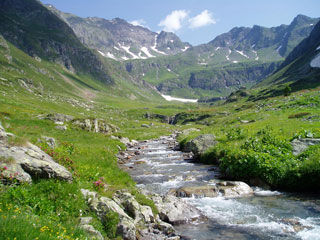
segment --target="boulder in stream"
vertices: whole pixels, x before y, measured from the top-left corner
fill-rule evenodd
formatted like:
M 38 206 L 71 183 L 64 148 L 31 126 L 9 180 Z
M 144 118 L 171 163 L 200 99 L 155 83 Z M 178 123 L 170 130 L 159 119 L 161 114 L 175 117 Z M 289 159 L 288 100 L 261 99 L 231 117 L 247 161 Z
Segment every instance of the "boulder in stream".
M 185 187 L 180 188 L 171 190 L 169 194 L 179 197 L 194 197 L 198 198 L 207 197 L 215 197 L 222 196 L 228 198 L 247 196 L 251 195 L 254 193 L 253 191 L 246 183 L 237 181 L 223 181 L 211 180 L 212 181 L 209 181 L 213 184 L 201 186 Z
M 159 211 L 159 216 L 162 221 L 170 223 L 174 225 L 182 224 L 199 220 L 203 220 L 206 219 L 204 215 L 196 208 L 185 202 L 183 200 L 172 195 L 168 195 L 163 197 L 156 195 L 152 197 L 152 199 L 155 203 Z
M 213 147 L 217 144 L 217 141 L 215 140 L 215 136 L 211 134 L 203 134 L 205 135 L 201 135 L 193 139 L 186 143 L 183 149 L 184 152 L 192 152 L 194 153 L 194 157 L 195 159 L 199 159 L 206 151 Z

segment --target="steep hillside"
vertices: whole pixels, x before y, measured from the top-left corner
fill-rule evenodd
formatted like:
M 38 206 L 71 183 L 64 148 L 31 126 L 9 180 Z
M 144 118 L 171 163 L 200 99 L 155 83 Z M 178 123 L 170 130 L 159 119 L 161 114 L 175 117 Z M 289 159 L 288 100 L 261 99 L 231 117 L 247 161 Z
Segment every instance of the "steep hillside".
M 278 95 L 283 93 L 283 87 L 288 86 L 294 91 L 315 87 L 320 85 L 320 22 L 318 22 L 310 34 L 310 36 L 305 39 L 297 46 L 293 50 L 288 56 L 277 71 L 277 72 L 266 79 L 256 86 L 256 88 L 267 88 L 270 90 L 257 93 L 258 98 L 264 97 L 272 95 Z
M 88 74 L 103 82 L 110 84 L 114 82 L 109 73 L 107 68 L 104 63 L 100 60 L 98 56 L 84 46 L 78 39 L 69 26 L 45 8 L 42 4 L 37 1 L 31 0 L 5 0 L 0 2 L 0 34 L 8 41 L 31 56 L 39 60 L 44 59 L 53 62 L 59 63 L 71 71 L 84 74 Z
M 0 49 L 3 54 L 3 65 L 0 73 L 9 73 L 2 76 L 14 82 L 20 78 L 27 79 L 31 79 L 34 85 L 42 85 L 45 90 L 49 89 L 57 94 L 68 92 L 72 96 L 77 95 L 78 97 L 87 98 L 86 94 L 81 94 L 84 92 L 90 92 L 94 89 L 95 95 L 89 99 L 100 98 L 102 94 L 106 99 L 122 97 L 134 100 L 151 100 L 158 101 L 162 99 L 153 86 L 139 79 L 135 79 L 124 70 L 122 71 L 119 63 L 99 55 L 95 50 L 91 50 L 82 44 L 72 30 L 67 24 L 36 0 L 17 0 L 11 1 L 8 0 L 0 2 L 0 34 L 3 45 Z M 23 74 L 17 75 L 6 69 L 19 69 L 13 71 L 24 71 L 29 74 Z M 26 57 L 16 49 L 16 47 L 31 57 Z M 40 73 L 46 73 L 39 75 L 43 78 L 36 76 Z M 36 75 L 32 75 L 35 71 Z
M 116 18 L 112 20 L 108 20 L 101 18 L 93 17 L 87 18 L 83 18 L 67 13 L 63 13 L 51 5 L 47 5 L 47 8 L 62 19 L 73 29 L 75 33 L 82 42 L 91 48 L 96 49 L 102 56 L 116 60 L 141 59 L 145 59 L 158 56 L 171 55 L 187 50 L 191 45 L 187 43 L 183 43 L 175 34 L 162 31 L 159 34 L 151 31 L 147 28 L 133 25 L 122 19 Z

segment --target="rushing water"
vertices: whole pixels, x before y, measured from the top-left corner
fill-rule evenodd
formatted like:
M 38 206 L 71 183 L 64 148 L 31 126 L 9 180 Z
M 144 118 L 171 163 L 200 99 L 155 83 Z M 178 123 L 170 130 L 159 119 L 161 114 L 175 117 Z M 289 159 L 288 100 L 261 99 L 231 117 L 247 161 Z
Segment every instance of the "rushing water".
M 201 210 L 209 219 L 209 222 L 176 226 L 176 230 L 182 235 L 189 239 L 197 239 L 201 240 L 214 239 L 230 239 L 234 240 L 249 239 L 308 239 L 313 240 L 320 239 L 320 200 L 319 196 L 311 196 L 273 191 L 269 191 L 258 188 L 255 188 L 255 195 L 251 197 L 228 199 L 222 197 L 212 198 L 185 198 L 184 200 Z M 170 189 L 185 186 L 200 186 L 206 184 L 212 179 L 219 178 L 220 175 L 218 169 L 212 166 L 192 163 L 184 153 L 174 150 L 174 139 L 170 137 L 163 137 L 157 140 L 143 142 L 134 148 L 128 149 L 128 152 L 140 152 L 127 165 L 130 174 L 140 187 L 159 194 L 166 194 Z

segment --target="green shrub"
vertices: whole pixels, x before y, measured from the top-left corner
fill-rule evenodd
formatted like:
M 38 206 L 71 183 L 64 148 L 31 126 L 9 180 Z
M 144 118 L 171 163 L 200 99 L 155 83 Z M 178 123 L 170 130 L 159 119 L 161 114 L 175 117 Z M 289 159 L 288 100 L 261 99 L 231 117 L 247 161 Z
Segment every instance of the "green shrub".
M 291 141 L 295 139 L 306 138 L 320 138 L 320 129 L 316 129 L 314 130 L 302 130 L 297 133 L 295 133 L 293 137 L 292 136 Z
M 119 215 L 116 213 L 112 211 L 109 211 L 106 215 L 103 222 L 106 233 L 109 238 L 113 238 L 117 237 L 117 226 L 120 220 L 119 219 Z
M 226 131 L 226 136 L 228 140 L 240 140 L 245 138 L 246 134 L 245 134 L 243 129 L 238 127 L 236 128 L 231 128 L 227 130 Z
M 283 93 L 284 91 L 284 96 L 289 96 L 290 95 L 292 90 L 290 86 L 288 85 L 287 84 L 284 88 Z
M 73 144 L 66 142 L 61 142 L 57 147 L 53 149 L 49 147 L 46 143 L 42 143 L 41 145 L 41 149 L 47 153 L 49 155 L 58 163 L 62 165 L 68 169 L 70 171 L 75 171 L 75 165 L 73 160 L 72 159 L 72 155 L 74 154 L 75 150 L 75 148 Z
M 270 129 L 266 128 L 256 133 L 256 135 L 248 139 L 239 147 L 228 147 L 219 153 L 221 158 L 220 168 L 228 175 L 240 179 L 260 178 L 261 179 L 273 187 L 294 190 L 313 191 L 319 189 L 320 185 L 318 180 L 320 176 L 320 146 L 313 146 L 297 157 L 292 154 L 292 146 L 288 141 L 272 134 Z

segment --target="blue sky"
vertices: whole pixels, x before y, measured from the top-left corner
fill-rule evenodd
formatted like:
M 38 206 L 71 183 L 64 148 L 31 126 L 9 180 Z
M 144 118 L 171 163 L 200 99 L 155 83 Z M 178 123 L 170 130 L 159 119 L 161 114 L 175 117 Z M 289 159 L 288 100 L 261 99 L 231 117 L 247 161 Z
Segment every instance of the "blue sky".
M 218 35 L 228 31 L 234 27 L 259 25 L 268 27 L 275 26 L 282 24 L 289 24 L 297 14 L 303 14 L 312 17 L 320 17 L 320 0 L 89 0 L 40 0 L 44 3 L 50 3 L 62 11 L 71 13 L 83 17 L 101 17 L 107 19 L 112 19 L 118 17 L 137 24 L 141 24 L 156 32 L 162 30 L 173 31 L 183 40 L 195 45 L 208 42 Z

